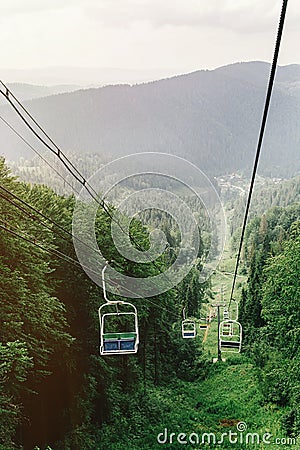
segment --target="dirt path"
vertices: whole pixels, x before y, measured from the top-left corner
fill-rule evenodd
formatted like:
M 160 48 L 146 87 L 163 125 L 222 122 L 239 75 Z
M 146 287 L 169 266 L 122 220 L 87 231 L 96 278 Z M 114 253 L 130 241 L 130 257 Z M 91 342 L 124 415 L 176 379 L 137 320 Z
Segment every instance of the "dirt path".
M 204 334 L 203 340 L 203 344 L 205 343 L 207 339 L 208 333 L 210 326 L 211 319 L 212 313 L 212 309 L 210 306 L 209 313 L 209 322 Z

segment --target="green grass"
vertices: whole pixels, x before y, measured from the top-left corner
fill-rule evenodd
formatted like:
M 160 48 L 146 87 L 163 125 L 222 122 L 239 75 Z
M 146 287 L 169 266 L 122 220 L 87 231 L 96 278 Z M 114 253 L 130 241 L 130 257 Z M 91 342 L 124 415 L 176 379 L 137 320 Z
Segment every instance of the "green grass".
M 243 436 L 244 441 L 247 433 L 258 433 L 261 438 L 265 433 L 269 433 L 276 437 L 281 437 L 280 426 L 280 418 L 283 412 L 270 403 L 265 403 L 259 391 L 254 368 L 248 359 L 243 356 L 233 356 L 225 363 L 210 364 L 208 375 L 205 380 L 194 382 L 184 382 L 179 380 L 166 387 L 149 388 L 136 417 L 132 417 L 133 423 L 127 420 L 123 437 L 116 442 L 112 442 L 114 435 L 111 428 L 107 429 L 110 444 L 106 444 L 105 449 L 110 450 L 130 450 L 141 449 L 146 450 L 168 448 L 174 450 L 182 448 L 193 450 L 202 448 L 223 449 L 235 448 L 239 450 L 248 448 L 259 449 L 277 449 L 281 447 L 274 444 L 247 445 L 242 443 L 235 445 L 225 440 L 222 445 L 212 444 L 201 445 L 179 444 L 176 440 L 180 433 L 185 433 L 188 437 L 195 432 L 201 440 L 203 433 L 215 433 L 218 441 L 224 432 L 237 432 L 237 423 L 244 422 L 247 427 L 247 431 L 238 434 L 239 439 Z M 164 432 L 167 428 L 167 443 L 161 445 L 157 441 L 158 433 L 163 433 L 160 439 L 164 440 Z M 115 433 L 119 434 L 120 430 L 115 429 Z M 176 433 L 172 438 L 171 433 Z

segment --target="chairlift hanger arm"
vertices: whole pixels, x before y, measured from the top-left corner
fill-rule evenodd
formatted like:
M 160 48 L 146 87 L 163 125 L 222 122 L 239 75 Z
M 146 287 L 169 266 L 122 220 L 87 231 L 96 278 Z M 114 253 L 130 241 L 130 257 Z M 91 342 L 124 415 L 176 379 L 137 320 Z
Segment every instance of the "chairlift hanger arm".
M 103 268 L 102 271 L 102 283 L 104 299 L 107 301 L 105 302 L 110 302 L 107 297 L 106 291 L 105 278 L 105 272 L 109 263 L 109 261 L 106 261 L 106 263 Z

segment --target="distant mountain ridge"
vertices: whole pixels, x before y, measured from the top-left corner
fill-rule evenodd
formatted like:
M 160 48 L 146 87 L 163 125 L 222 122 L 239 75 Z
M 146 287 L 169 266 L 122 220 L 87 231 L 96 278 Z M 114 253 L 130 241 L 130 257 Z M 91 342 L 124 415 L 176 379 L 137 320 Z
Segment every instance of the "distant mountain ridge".
M 94 89 L 87 89 L 29 101 L 24 104 L 63 149 L 79 152 L 83 158 L 85 153 L 102 153 L 106 160 L 136 152 L 153 151 L 171 153 L 185 158 L 195 163 L 203 170 L 215 175 L 240 170 L 249 172 L 252 166 L 259 132 L 269 75 L 270 65 L 264 61 L 232 64 L 213 70 L 203 70 L 153 82 L 136 85 L 117 85 Z M 278 68 L 261 156 L 260 172 L 268 176 L 280 176 L 287 177 L 295 175 L 300 169 L 300 65 L 291 65 Z M 23 154 L 28 157 L 23 144 L 1 125 L 0 132 L 1 152 L 12 160 Z M 6 107 L 1 107 L 0 112 L 13 124 L 19 123 L 13 112 Z
M 32 100 L 33 99 L 45 97 L 62 93 L 72 92 L 81 88 L 80 86 L 76 85 L 58 85 L 50 86 L 38 85 L 34 85 L 26 83 L 8 83 L 7 85 L 8 87 L 20 101 Z M 5 104 L 5 100 L 1 98 L 0 103 L 1 105 Z
M 178 70 L 171 68 L 154 68 L 148 69 L 142 67 L 138 69 L 129 69 L 114 67 L 65 67 L 61 66 L 55 67 L 49 67 L 44 68 L 22 69 L 1 69 L 1 79 L 15 83 L 26 83 L 36 85 L 45 85 L 49 86 L 58 85 L 80 85 L 81 87 L 94 86 L 100 87 L 108 84 L 125 83 L 134 84 L 162 78 L 178 72 Z

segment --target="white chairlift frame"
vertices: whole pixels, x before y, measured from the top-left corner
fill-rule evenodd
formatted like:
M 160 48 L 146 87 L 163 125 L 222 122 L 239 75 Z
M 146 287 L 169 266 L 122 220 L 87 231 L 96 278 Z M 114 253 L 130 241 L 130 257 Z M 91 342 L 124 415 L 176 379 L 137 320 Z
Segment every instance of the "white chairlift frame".
M 208 321 L 207 318 L 201 317 L 200 316 L 200 321 L 199 328 L 202 329 L 207 329 L 208 325 Z
M 209 324 L 210 318 L 211 317 L 202 310 L 200 313 L 200 319 L 199 328 L 200 330 L 207 329 Z
M 137 353 L 138 349 L 139 339 L 138 316 L 136 306 L 128 302 L 122 301 L 110 301 L 107 297 L 105 281 L 104 275 L 108 265 L 108 260 L 102 270 L 102 278 L 103 294 L 106 301 L 103 305 L 101 305 L 98 311 L 99 316 L 100 330 L 100 355 L 133 354 Z M 123 350 L 119 348 L 115 350 L 105 350 L 105 342 L 104 335 L 109 333 L 109 332 L 105 333 L 105 318 L 112 316 L 118 317 L 121 316 L 126 316 L 130 315 L 134 315 L 134 331 L 122 332 L 112 332 L 110 333 L 116 335 L 127 334 L 135 334 L 134 346 L 133 350 Z M 115 305 L 117 310 L 116 312 L 108 312 L 103 314 L 102 309 L 110 306 Z M 117 307 L 120 305 L 132 308 L 132 311 L 119 311 Z M 121 342 L 121 339 L 115 339 L 115 341 Z M 124 337 L 124 342 L 126 339 Z
M 194 320 L 186 318 L 186 308 L 184 308 L 183 311 L 183 319 L 181 328 L 182 332 L 182 336 L 184 339 L 191 338 L 195 338 L 196 336 L 196 325 Z M 187 330 L 185 328 L 186 325 L 190 325 L 192 326 L 191 329 Z M 186 335 L 187 332 L 190 335 Z
M 138 352 L 139 337 L 138 320 L 137 311 L 136 307 L 132 304 L 128 302 L 120 301 L 109 301 L 101 305 L 98 311 L 99 315 L 100 329 L 100 355 L 125 354 L 133 354 Z M 120 349 L 112 350 L 105 350 L 105 342 L 104 335 L 108 333 L 117 334 L 135 334 L 134 346 L 133 350 L 124 350 Z M 123 316 L 128 316 L 133 314 L 134 318 L 134 330 L 120 333 L 112 331 L 113 332 L 105 332 L 105 318 L 112 316 L 118 317 Z M 119 306 L 120 305 L 124 306 L 125 305 L 131 307 L 134 311 L 127 311 L 119 312 L 121 311 L 113 312 L 108 312 L 103 314 L 102 310 L 107 307 L 111 307 L 113 305 Z
M 234 320 L 224 320 L 220 323 L 219 330 L 219 347 L 222 352 L 240 353 L 241 349 L 242 341 L 242 326 L 238 321 Z M 226 335 L 222 334 L 222 332 L 224 328 L 224 324 L 231 324 L 232 328 L 232 334 L 230 335 Z M 239 330 L 239 334 L 234 334 L 234 330 L 237 326 Z M 223 347 L 225 346 L 221 344 L 225 342 L 227 342 L 230 346 Z M 237 339 L 228 340 L 228 337 L 232 338 L 236 338 Z M 229 343 L 235 344 L 235 346 L 231 347 Z
M 230 313 L 228 309 L 226 308 L 224 308 L 223 313 L 223 320 L 230 320 Z
M 182 337 L 186 339 L 189 338 L 195 338 L 196 336 L 196 328 L 195 321 L 194 321 L 190 319 L 184 319 L 182 322 Z M 185 329 L 186 324 L 187 325 L 189 325 L 193 326 L 189 330 Z M 190 335 L 186 335 L 186 333 L 192 334 Z

